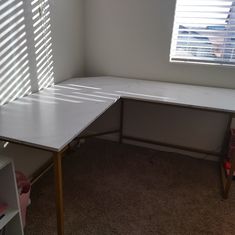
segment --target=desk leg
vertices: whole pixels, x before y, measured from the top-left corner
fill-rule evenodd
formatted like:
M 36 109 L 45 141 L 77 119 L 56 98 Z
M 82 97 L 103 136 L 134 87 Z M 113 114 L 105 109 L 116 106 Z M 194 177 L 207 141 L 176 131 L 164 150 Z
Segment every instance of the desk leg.
M 63 196 L 62 177 L 62 153 L 60 152 L 56 153 L 54 153 L 54 164 L 55 178 L 56 196 L 56 203 L 57 221 L 57 234 L 60 235 L 64 235 L 64 220 L 63 201 Z
M 120 145 L 122 143 L 123 131 L 123 126 L 124 112 L 124 101 L 121 97 L 120 110 L 120 120 L 119 135 L 119 141 Z
M 227 199 L 228 197 L 228 196 L 232 182 L 233 178 L 233 173 L 235 169 L 235 152 L 234 149 L 231 155 L 231 167 L 230 172 L 225 185 L 224 192 L 224 198 Z

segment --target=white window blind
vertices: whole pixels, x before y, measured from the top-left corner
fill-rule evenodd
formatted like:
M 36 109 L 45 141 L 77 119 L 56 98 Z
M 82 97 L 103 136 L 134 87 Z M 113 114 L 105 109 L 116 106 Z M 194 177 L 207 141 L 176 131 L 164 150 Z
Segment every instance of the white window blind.
M 235 1 L 227 0 L 177 0 L 176 5 L 175 17 L 170 55 L 170 61 L 204 63 L 212 64 L 235 65 Z

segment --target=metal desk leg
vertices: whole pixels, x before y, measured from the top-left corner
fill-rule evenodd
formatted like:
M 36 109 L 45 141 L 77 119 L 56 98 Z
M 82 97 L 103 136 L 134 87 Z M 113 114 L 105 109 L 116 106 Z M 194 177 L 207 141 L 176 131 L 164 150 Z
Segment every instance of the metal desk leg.
M 62 153 L 60 152 L 56 153 L 54 153 L 54 164 L 55 178 L 56 196 L 56 201 L 57 219 L 57 234 L 60 235 L 64 235 L 64 220 L 63 201 L 63 195 L 62 176 L 62 163 L 61 165 L 62 159 Z
M 228 197 L 228 196 L 232 182 L 233 178 L 233 173 L 235 169 L 235 152 L 234 149 L 231 155 L 231 166 L 230 173 L 227 179 L 224 190 L 224 198 L 227 199 Z
M 120 119 L 119 134 L 119 141 L 120 145 L 122 143 L 123 131 L 123 125 L 124 111 L 124 101 L 121 97 L 120 104 Z

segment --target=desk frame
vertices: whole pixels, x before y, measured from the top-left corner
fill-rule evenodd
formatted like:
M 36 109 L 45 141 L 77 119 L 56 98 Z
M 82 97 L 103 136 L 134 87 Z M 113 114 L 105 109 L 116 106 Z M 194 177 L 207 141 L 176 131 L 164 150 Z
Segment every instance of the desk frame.
M 183 106 L 174 104 L 167 104 L 153 101 L 149 101 L 132 98 L 121 98 L 120 119 L 120 132 L 119 143 L 123 143 L 123 139 L 140 142 L 150 144 L 166 147 L 176 148 L 181 150 L 207 154 L 218 156 L 220 156 L 221 182 L 222 180 L 222 195 L 224 199 L 227 199 L 229 194 L 233 178 L 233 173 L 235 170 L 235 150 L 232 151 L 231 160 L 231 167 L 230 174 L 226 177 L 223 163 L 224 165 L 224 159 L 228 152 L 228 146 L 230 134 L 232 119 L 235 118 L 235 114 L 230 112 L 220 111 L 211 109 L 192 107 Z M 157 141 L 152 141 L 147 139 L 130 136 L 123 134 L 124 111 L 125 100 L 135 102 L 146 103 L 151 104 L 164 105 L 186 109 L 192 109 L 196 110 L 216 113 L 220 113 L 228 115 L 228 121 L 223 140 L 221 152 L 215 152 L 202 149 L 186 147 L 187 146 L 182 146 L 169 143 L 165 143 Z
M 119 143 L 121 144 L 126 139 L 150 144 L 154 144 L 167 147 L 171 147 L 183 150 L 201 153 L 216 155 L 224 157 L 226 155 L 232 118 L 234 118 L 235 114 L 227 112 L 210 109 L 206 109 L 194 107 L 189 107 L 181 105 L 163 103 L 154 101 L 147 101 L 133 98 L 129 98 L 121 97 L 118 102 L 120 102 L 120 121 L 118 130 L 114 130 L 102 132 L 90 135 L 84 135 L 80 134 L 77 138 L 73 138 L 78 140 L 115 133 L 119 133 Z M 226 114 L 229 116 L 228 121 L 227 128 L 225 132 L 224 139 L 223 147 L 221 152 L 213 152 L 201 149 L 191 148 L 183 146 L 176 145 L 168 143 L 164 143 L 125 135 L 123 132 L 124 118 L 124 110 L 125 100 L 137 102 L 149 103 L 154 104 L 163 105 L 167 105 L 187 109 L 193 109 L 210 112 L 214 112 Z M 63 185 L 62 162 L 63 154 L 69 149 L 71 142 L 65 148 L 58 152 L 54 151 L 50 151 L 53 155 L 54 170 L 55 180 L 56 208 L 57 220 L 57 235 L 64 235 L 64 220 L 63 189 Z M 233 176 L 233 172 L 235 169 L 235 151 L 232 155 L 231 161 L 232 165 L 229 177 L 225 177 L 223 166 L 223 158 L 221 158 L 221 167 L 223 188 L 223 192 L 222 194 L 224 198 L 228 198 L 229 191 L 231 186 Z M 48 151 L 47 150 L 42 147 L 33 147 L 26 144 L 19 143 L 14 141 L 10 141 L 7 139 L 2 138 L 1 140 L 25 146 Z

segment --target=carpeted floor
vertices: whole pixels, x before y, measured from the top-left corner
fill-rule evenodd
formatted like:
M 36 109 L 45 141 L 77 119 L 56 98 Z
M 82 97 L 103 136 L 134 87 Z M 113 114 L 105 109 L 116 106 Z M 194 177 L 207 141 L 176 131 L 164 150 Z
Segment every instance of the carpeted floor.
M 65 235 L 136 235 L 165 234 L 169 235 L 206 234 L 230 235 L 235 234 L 235 193 L 231 192 L 229 200 L 223 201 L 220 193 L 221 187 L 218 163 L 195 159 L 177 154 L 163 152 L 127 145 L 121 145 L 107 141 L 93 140 L 83 145 L 77 152 L 65 157 L 63 161 L 64 179 L 65 223 Z M 26 235 L 56 234 L 56 226 L 54 196 L 54 177 L 52 169 L 33 186 L 31 195 L 32 203 L 28 210 Z

